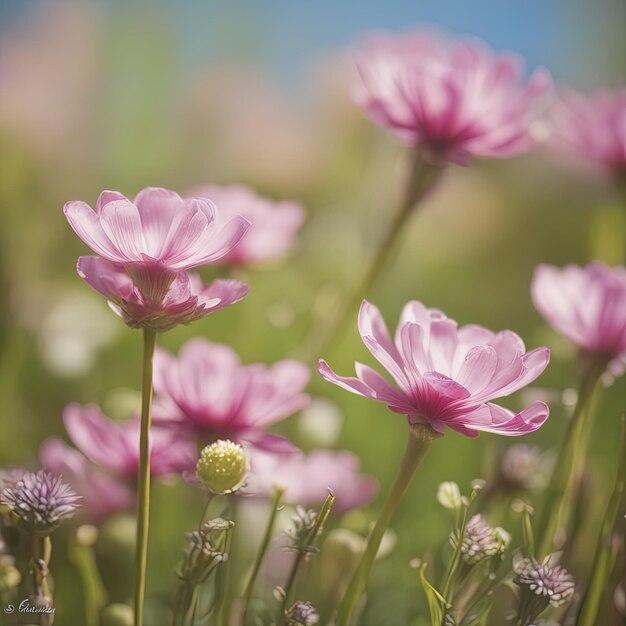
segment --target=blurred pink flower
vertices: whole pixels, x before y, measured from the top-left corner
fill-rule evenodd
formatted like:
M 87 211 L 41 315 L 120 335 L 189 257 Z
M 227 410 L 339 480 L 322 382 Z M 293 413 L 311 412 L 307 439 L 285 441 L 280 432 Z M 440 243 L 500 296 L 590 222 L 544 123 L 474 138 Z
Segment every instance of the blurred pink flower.
M 239 215 L 250 221 L 251 227 L 239 243 L 220 259 L 220 263 L 240 264 L 270 260 L 284 257 L 292 246 L 298 230 L 303 223 L 305 214 L 303 207 L 296 203 L 287 201 L 277 202 L 260 197 L 247 187 L 239 185 L 223 186 L 207 185 L 192 189 L 192 196 L 207 198 L 216 203 L 222 216 L 233 218 Z
M 228 253 L 242 239 L 250 224 L 241 217 L 223 219 L 216 207 L 207 199 L 193 198 L 183 199 L 175 192 L 158 188 L 147 188 L 138 193 L 133 203 L 118 192 L 105 191 L 100 194 L 94 210 L 82 201 L 68 202 L 64 208 L 65 215 L 76 234 L 102 258 L 123 266 L 141 293 L 143 300 L 151 305 L 162 301 L 179 272 L 216 261 Z
M 618 175 L 626 176 L 626 88 L 614 91 L 599 91 L 586 95 L 571 90 L 564 93 L 555 106 L 552 113 L 553 129 L 551 137 L 551 145 L 555 152 L 573 157 L 581 161 L 601 166 Z
M 41 446 L 39 454 L 41 465 L 45 470 L 62 476 L 82 498 L 82 510 L 91 518 L 97 521 L 115 513 L 133 508 L 135 496 L 131 488 L 120 478 L 107 474 L 88 461 L 83 454 L 72 448 L 59 438 L 54 437 L 47 440 Z
M 113 309 L 130 327 L 137 328 L 147 327 L 160 331 L 168 330 L 178 324 L 186 324 L 239 301 L 244 298 L 248 291 L 248 286 L 236 280 L 217 280 L 208 285 L 203 285 L 198 275 L 186 272 L 179 272 L 169 286 L 167 291 L 159 301 L 150 301 L 145 298 L 127 271 L 123 266 L 98 257 L 88 256 L 78 258 L 77 270 L 80 277 L 109 300 Z
M 361 506 L 373 498 L 379 489 L 376 479 L 359 473 L 360 465 L 358 457 L 351 452 L 317 449 L 306 454 L 282 455 L 273 455 L 254 450 L 250 453 L 251 467 L 247 485 L 245 491 L 253 495 L 270 496 L 275 485 L 285 489 L 284 501 L 291 504 L 298 504 L 305 507 L 318 505 L 324 502 L 330 488 L 337 498 L 333 507 L 335 511 L 344 512 L 350 509 Z
M 599 262 L 593 262 L 585 267 L 570 265 L 561 269 L 553 266 L 541 265 L 536 268 L 531 287 L 532 298 L 535 306 L 553 328 L 566 337 L 584 351 L 598 358 L 612 361 L 611 370 L 617 374 L 623 372 L 623 366 L 626 362 L 626 269 L 623 265 L 610 268 Z
M 269 367 L 263 364 L 242 365 L 238 356 L 230 347 L 200 339 L 194 339 L 183 345 L 178 358 L 158 348 L 155 359 L 155 400 L 153 414 L 156 421 L 181 426 L 205 440 L 212 441 L 218 438 L 249 442 L 255 445 L 276 450 L 292 450 L 292 446 L 284 438 L 264 432 L 266 428 L 298 411 L 308 404 L 309 396 L 302 392 L 310 379 L 310 370 L 303 364 L 293 360 L 282 360 Z
M 479 40 L 450 40 L 434 33 L 416 32 L 396 35 L 380 34 L 369 39 L 356 62 L 361 79 L 355 93 L 357 102 L 374 122 L 394 131 L 399 138 L 437 162 L 468 163 L 472 157 L 507 157 L 526 151 L 532 145 L 529 130 L 551 84 L 549 74 L 543 69 L 536 70 L 526 82 L 523 78 L 523 60 L 512 53 L 496 54 Z
M 95 404 L 83 406 L 73 403 L 65 407 L 63 419 L 68 435 L 76 447 L 93 463 L 123 476 L 133 477 L 138 472 L 139 458 L 139 435 L 140 423 L 138 419 L 117 422 L 106 417 Z M 165 428 L 153 427 L 151 431 L 151 473 L 155 476 L 173 474 L 193 467 L 197 459 L 195 448 L 191 442 L 181 434 Z
M 409 302 L 404 308 L 393 341 L 379 310 L 365 300 L 360 309 L 358 323 L 360 335 L 367 348 L 395 380 L 397 386 L 393 386 L 375 370 L 360 363 L 356 363 L 357 378 L 340 377 L 333 372 L 324 360 L 319 361 L 319 371 L 325 379 L 349 391 L 384 403 L 394 412 L 406 414 L 411 425 L 426 424 L 442 435 L 446 427 L 468 436 L 476 436 L 482 431 L 511 436 L 519 436 L 537 430 L 549 416 L 546 403 L 535 401 L 518 415 L 488 401 L 508 395 L 531 383 L 543 372 L 549 360 L 549 350 L 542 347 L 527 353 L 522 338 L 510 331 L 494 332 L 476 325 L 459 326 L 441 311 L 427 308 L 418 301 Z

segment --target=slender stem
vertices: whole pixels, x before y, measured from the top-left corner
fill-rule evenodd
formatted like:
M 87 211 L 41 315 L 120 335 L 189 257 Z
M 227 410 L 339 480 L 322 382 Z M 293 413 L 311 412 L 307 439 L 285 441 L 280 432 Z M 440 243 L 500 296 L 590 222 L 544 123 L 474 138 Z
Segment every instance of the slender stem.
M 237 526 L 239 521 L 238 516 L 238 495 L 232 494 L 229 499 L 231 512 L 230 515 L 234 526 L 229 530 L 227 537 L 227 542 L 225 551 L 228 555 L 228 559 L 224 565 L 223 576 L 223 588 L 219 598 L 218 614 L 218 618 L 217 622 L 219 626 L 228 626 L 233 596 L 232 588 L 234 583 L 233 578 L 233 571 L 235 564 L 235 555 L 236 539 L 235 534 L 238 530 Z
M 321 533 L 332 508 L 335 498 L 334 494 L 330 492 L 316 517 L 315 523 L 306 537 L 304 544 L 306 548 L 298 550 L 290 571 L 284 590 L 283 600 L 281 604 L 281 613 L 277 622 L 279 624 L 285 624 L 287 606 L 295 586 L 295 582 L 302 562 L 310 553 L 309 548 L 314 547 L 317 537 Z
M 152 388 L 153 378 L 153 360 L 157 334 L 155 330 L 144 328 L 144 339 L 142 390 L 141 423 L 140 432 L 140 451 L 138 485 L 138 507 L 136 549 L 136 574 L 134 596 L 134 626 L 143 626 L 143 615 L 146 579 L 150 502 L 150 445 L 149 438 L 151 423 Z
M 582 602 L 577 622 L 578 626 L 593 626 L 598 623 L 597 618 L 601 603 L 614 563 L 613 553 L 611 543 L 613 531 L 626 485 L 626 415 L 622 415 L 621 424 L 622 442 L 620 450 L 620 458 L 616 482 L 605 513 L 593 563 L 590 581 Z
M 577 457 L 585 456 L 585 447 L 581 444 L 584 438 L 584 433 L 586 410 L 598 381 L 604 370 L 606 365 L 605 361 L 594 361 L 587 366 L 583 374 L 579 388 L 577 401 L 564 439 L 560 448 L 551 478 L 545 493 L 545 504 L 539 524 L 539 557 L 543 557 L 552 551 L 554 538 L 558 529 L 563 507 L 569 497 L 571 477 L 574 469 L 577 464 Z
M 361 594 L 366 588 L 368 577 L 385 532 L 401 499 L 408 488 L 420 463 L 424 457 L 426 452 L 437 436 L 428 426 L 415 427 L 410 431 L 406 449 L 397 475 L 385 504 L 371 533 L 365 550 L 353 574 L 348 587 L 340 604 L 338 610 L 337 626 L 348 626 L 357 601 Z
M 277 515 L 283 495 L 285 491 L 284 488 L 274 487 L 274 497 L 270 514 L 263 537 L 258 550 L 253 567 L 244 595 L 244 624 L 245 624 L 256 579 L 260 570 L 263 560 L 270 544 Z
M 31 537 L 32 563 L 32 571 L 35 593 L 37 601 L 44 601 L 47 608 L 53 606 L 53 598 L 49 587 L 48 578 L 48 570 L 51 554 L 51 542 L 49 537 L 42 537 L 34 533 Z M 54 619 L 54 613 L 42 613 L 40 622 L 41 626 L 51 626 Z
M 449 595 L 451 590 L 454 577 L 459 565 L 461 556 L 461 549 L 469 517 L 469 507 L 465 507 L 463 513 L 462 521 L 459 527 L 459 536 L 453 554 L 452 558 L 450 561 L 441 594 L 447 602 L 450 603 Z
M 370 263 L 362 280 L 343 309 L 338 319 L 328 334 L 319 344 L 318 354 L 324 354 L 329 347 L 333 345 L 359 306 L 362 299 L 366 297 L 382 273 L 395 247 L 403 228 L 416 207 L 434 186 L 442 173 L 442 168 L 424 161 L 420 155 L 416 153 L 413 158 L 412 172 L 400 207 L 388 229 L 384 239 Z

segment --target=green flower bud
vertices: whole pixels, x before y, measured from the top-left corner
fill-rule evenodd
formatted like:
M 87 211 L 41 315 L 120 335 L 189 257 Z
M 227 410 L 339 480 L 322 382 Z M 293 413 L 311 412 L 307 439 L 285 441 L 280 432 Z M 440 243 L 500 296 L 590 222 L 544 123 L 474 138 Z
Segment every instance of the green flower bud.
M 126 604 L 118 603 L 114 603 L 105 608 L 102 615 L 102 626 L 133 626 L 134 622 L 134 614 L 132 608 Z
M 201 450 L 201 455 L 196 467 L 197 477 L 209 490 L 216 494 L 224 494 L 234 492 L 242 486 L 248 471 L 247 459 L 243 448 L 229 440 L 219 440 Z
M 0 555 L 0 591 L 4 592 L 9 591 L 19 586 L 22 580 L 20 572 L 16 569 L 13 557 L 6 555 Z

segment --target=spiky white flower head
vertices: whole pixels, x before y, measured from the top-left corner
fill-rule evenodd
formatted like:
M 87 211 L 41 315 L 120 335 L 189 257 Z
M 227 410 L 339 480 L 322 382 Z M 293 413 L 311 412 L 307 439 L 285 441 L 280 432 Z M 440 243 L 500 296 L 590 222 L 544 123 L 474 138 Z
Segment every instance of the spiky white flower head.
M 501 528 L 492 528 L 484 519 L 480 514 L 476 514 L 469 521 L 466 526 L 463 536 L 459 539 L 459 531 L 452 533 L 449 540 L 456 549 L 460 539 L 460 549 L 463 561 L 469 565 L 473 565 L 487 558 L 503 553 L 510 541 L 510 535 Z
M 444 482 L 439 485 L 437 493 L 437 501 L 445 508 L 453 510 L 459 509 L 463 504 L 463 499 L 458 484 L 454 482 Z
M 525 558 L 514 564 L 515 577 L 514 581 L 520 588 L 528 590 L 535 596 L 545 600 L 544 608 L 549 604 L 555 607 L 561 606 L 571 599 L 575 590 L 575 581 L 572 575 L 564 568 L 559 565 L 550 566 L 550 556 L 539 562 L 533 558 Z
M 203 449 L 196 467 L 197 476 L 201 483 L 215 494 L 224 494 L 236 491 L 243 485 L 248 471 L 248 464 L 246 455 L 242 446 L 229 440 L 218 440 Z
M 80 496 L 58 476 L 42 471 L 36 473 L 24 472 L 19 479 L 5 487 L 0 494 L 0 503 L 8 507 L 26 529 L 33 533 L 45 536 L 54 531 L 65 518 L 72 516 L 79 505 Z
M 288 626 L 315 626 L 319 621 L 319 615 L 313 605 L 310 602 L 298 601 L 286 612 L 287 622 Z

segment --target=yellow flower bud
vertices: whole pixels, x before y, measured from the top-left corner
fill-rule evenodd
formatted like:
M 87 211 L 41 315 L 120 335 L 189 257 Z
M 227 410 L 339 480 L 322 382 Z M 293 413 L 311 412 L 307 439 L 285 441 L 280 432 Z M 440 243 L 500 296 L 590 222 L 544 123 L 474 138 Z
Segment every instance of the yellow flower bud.
M 201 455 L 196 467 L 197 477 L 209 490 L 216 494 L 224 494 L 233 492 L 241 487 L 246 477 L 248 469 L 247 459 L 243 447 L 228 440 L 219 440 L 201 450 Z

